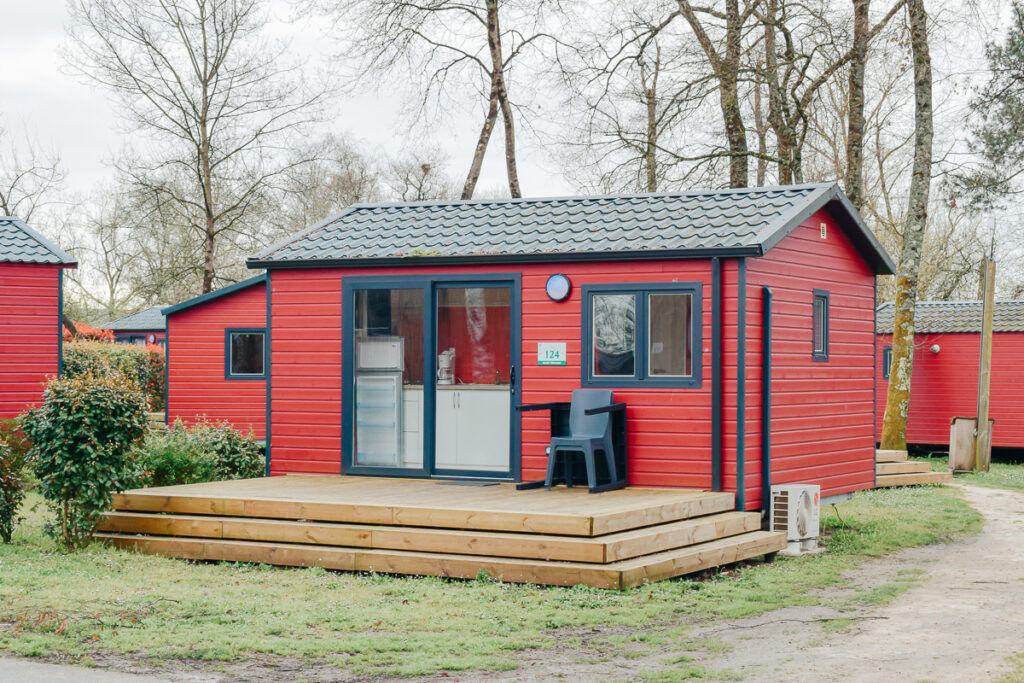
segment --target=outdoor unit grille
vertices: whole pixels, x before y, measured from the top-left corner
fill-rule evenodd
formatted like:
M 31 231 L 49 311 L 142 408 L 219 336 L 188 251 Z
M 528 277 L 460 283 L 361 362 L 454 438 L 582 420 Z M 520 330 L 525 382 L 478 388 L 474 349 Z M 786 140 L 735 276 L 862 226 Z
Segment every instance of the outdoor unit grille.
M 819 535 L 820 489 L 819 485 L 792 484 L 771 486 L 771 504 L 770 517 L 772 530 L 786 533 L 788 541 L 792 544 L 816 539 Z

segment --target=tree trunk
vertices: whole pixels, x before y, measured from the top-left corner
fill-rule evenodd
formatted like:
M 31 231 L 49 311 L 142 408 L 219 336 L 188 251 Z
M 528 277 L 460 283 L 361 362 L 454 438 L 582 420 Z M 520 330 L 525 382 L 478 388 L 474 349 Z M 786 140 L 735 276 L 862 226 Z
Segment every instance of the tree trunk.
M 900 261 L 897 274 L 892 361 L 881 439 L 881 449 L 906 449 L 906 425 L 910 400 L 914 338 L 914 306 L 916 301 L 922 246 L 926 226 L 931 176 L 933 127 L 932 110 L 932 74 L 928 47 L 927 18 L 923 0 L 908 0 L 907 6 L 914 66 L 915 143 L 907 222 L 904 229 Z
M 763 186 L 766 178 L 767 164 L 767 128 L 763 111 L 762 92 L 762 83 L 757 81 L 754 85 L 753 97 L 754 95 L 754 121 L 758 147 L 759 156 L 756 162 L 756 186 Z
M 498 112 L 498 100 L 497 91 L 492 74 L 492 86 L 489 98 L 488 108 L 471 164 L 460 199 L 465 200 L 472 199 L 480 175 L 482 164 Z
M 643 88 L 646 111 L 646 135 L 644 155 L 644 167 L 646 179 L 646 191 L 655 193 L 658 189 L 657 166 L 657 158 L 656 154 L 658 142 L 657 111 L 657 81 L 660 63 L 660 48 L 659 46 L 652 76 L 652 80 L 648 82 L 645 72 L 643 63 L 641 63 L 641 84 Z
M 745 128 L 740 107 L 738 80 L 741 51 L 741 20 L 739 11 L 738 0 L 726 0 L 727 17 L 725 55 L 721 63 L 720 88 L 721 105 L 730 154 L 730 187 L 737 188 L 746 187 L 748 183 L 748 151 Z
M 863 190 L 863 143 L 865 124 L 864 108 L 865 104 L 865 71 L 869 39 L 869 12 L 870 0 L 853 0 L 854 25 L 853 38 L 853 52 L 850 65 L 848 101 L 848 129 L 846 145 L 847 164 L 844 181 L 847 196 L 858 210 L 862 209 L 864 203 Z
M 513 111 L 508 96 L 507 87 L 504 76 L 504 63 L 502 53 L 501 34 L 499 21 L 497 0 L 486 0 L 488 44 L 492 63 L 492 82 L 501 110 L 504 125 L 505 147 L 505 157 L 508 183 L 511 196 L 515 198 L 521 197 L 517 168 Z

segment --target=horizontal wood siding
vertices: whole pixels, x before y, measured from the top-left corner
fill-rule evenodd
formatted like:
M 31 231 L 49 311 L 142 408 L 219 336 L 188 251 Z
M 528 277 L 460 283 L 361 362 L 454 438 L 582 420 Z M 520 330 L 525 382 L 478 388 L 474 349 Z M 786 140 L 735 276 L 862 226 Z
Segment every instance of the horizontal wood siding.
M 49 265 L 0 263 L 0 420 L 15 417 L 40 400 L 45 381 L 58 373 L 60 320 L 59 301 L 59 267 Z
M 760 370 L 761 286 L 773 289 L 772 385 L 772 415 L 771 436 L 772 484 L 795 483 L 819 483 L 825 496 L 871 488 L 874 481 L 874 416 L 873 412 L 874 370 L 874 275 L 829 214 L 824 209 L 813 215 L 764 257 L 748 259 L 747 366 L 747 497 L 748 507 L 757 506 L 761 496 L 756 466 L 750 461 L 761 458 L 752 433 L 760 430 L 760 408 L 752 398 L 759 393 Z M 813 362 L 811 332 L 813 291 L 816 287 L 830 291 L 829 361 Z M 827 224 L 827 239 L 820 238 L 821 222 Z
M 454 267 L 445 272 L 493 274 L 522 273 L 522 358 L 514 361 L 521 370 L 523 404 L 568 400 L 572 390 L 580 387 L 581 321 L 581 288 L 583 284 L 687 281 L 703 283 L 703 387 L 687 389 L 615 389 L 615 398 L 628 404 L 631 483 L 638 486 L 710 487 L 710 351 L 711 345 L 710 322 L 711 290 L 709 261 L 694 261 L 536 265 L 495 267 L 474 266 Z M 272 279 L 272 474 L 291 472 L 339 473 L 341 447 L 341 283 L 343 275 L 435 274 L 436 268 L 275 270 Z M 522 414 L 522 478 L 541 478 L 546 464 L 544 448 L 550 440 L 546 413 Z M 537 366 L 537 342 L 566 342 L 568 357 L 566 366 Z M 559 303 L 550 301 L 543 290 L 548 277 L 558 271 L 570 276 L 573 288 L 569 300 Z
M 947 334 L 920 334 L 915 336 L 915 349 L 907 432 L 907 443 L 927 445 L 948 445 L 951 419 L 958 416 L 973 417 L 977 412 L 977 393 L 980 346 L 980 333 L 951 333 Z M 993 338 L 990 415 L 995 421 L 993 432 L 993 447 L 1024 448 L 1024 353 L 1024 333 L 994 333 Z M 889 383 L 882 375 L 883 348 L 892 344 L 892 334 L 878 335 L 878 386 L 877 423 L 880 431 Z M 936 343 L 941 348 L 937 354 L 929 350 Z
M 259 440 L 265 439 L 266 407 L 266 382 L 262 380 L 225 380 L 225 329 L 235 327 L 266 327 L 266 288 L 263 281 L 242 290 L 199 304 L 167 317 L 169 330 L 168 373 L 168 418 L 171 423 L 180 419 L 186 424 L 193 424 L 202 416 L 215 421 L 227 421 L 239 431 L 252 433 Z

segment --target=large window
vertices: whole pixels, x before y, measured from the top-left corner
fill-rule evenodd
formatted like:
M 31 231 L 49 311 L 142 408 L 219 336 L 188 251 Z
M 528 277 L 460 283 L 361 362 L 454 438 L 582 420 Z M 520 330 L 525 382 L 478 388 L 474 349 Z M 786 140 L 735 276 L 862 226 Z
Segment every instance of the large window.
M 701 292 L 700 283 L 652 283 L 623 285 L 583 285 L 584 301 L 582 379 L 584 386 L 662 386 L 695 387 L 700 385 L 700 328 Z
M 812 332 L 812 357 L 814 361 L 828 362 L 829 354 L 829 292 L 825 290 L 815 289 L 813 293 Z
M 265 379 L 265 328 L 230 328 L 225 330 L 225 378 L 238 380 L 251 379 Z

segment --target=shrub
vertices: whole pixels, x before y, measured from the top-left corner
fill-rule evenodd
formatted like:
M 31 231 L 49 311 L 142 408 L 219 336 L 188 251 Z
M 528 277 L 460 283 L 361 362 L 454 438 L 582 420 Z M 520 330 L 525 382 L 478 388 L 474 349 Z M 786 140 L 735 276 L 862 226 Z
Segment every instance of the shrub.
M 75 340 L 64 344 L 63 359 L 64 374 L 68 377 L 79 377 L 89 374 L 119 374 L 131 379 L 145 392 L 149 402 L 149 410 L 163 410 L 165 376 L 164 371 L 164 354 L 160 345 L 149 345 L 145 347 L 96 341 Z
M 4 440 L 0 440 L 0 539 L 5 543 L 11 542 L 14 529 L 19 520 L 18 511 L 24 497 L 24 481 L 22 475 L 24 463 L 24 457 L 9 446 Z
M 57 516 L 57 520 L 47 526 L 47 533 L 69 550 L 87 545 L 102 513 L 109 508 L 114 493 L 133 484 L 129 457 L 130 449 L 144 436 L 147 426 L 146 399 L 134 382 L 115 374 L 97 375 L 87 374 L 79 377 L 51 379 L 44 391 L 42 405 L 23 415 L 22 426 L 32 445 L 29 455 L 29 462 L 39 481 L 39 491 Z
M 264 462 L 259 444 L 249 435 L 241 434 L 225 422 L 215 423 L 203 419 L 190 428 L 178 421 L 165 432 L 153 430 L 136 450 L 134 456 L 135 466 L 146 485 L 160 486 L 220 480 L 258 477 L 264 474 Z

